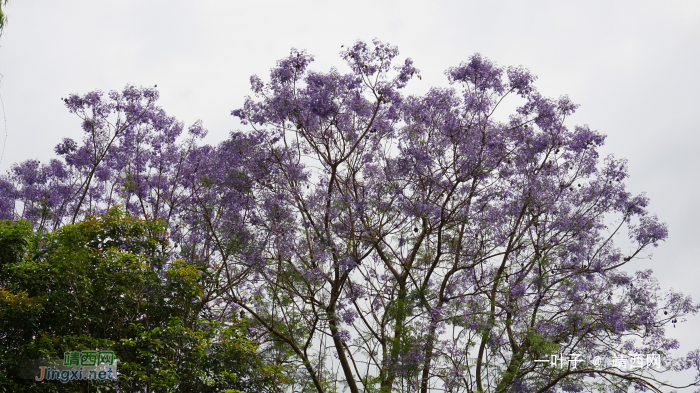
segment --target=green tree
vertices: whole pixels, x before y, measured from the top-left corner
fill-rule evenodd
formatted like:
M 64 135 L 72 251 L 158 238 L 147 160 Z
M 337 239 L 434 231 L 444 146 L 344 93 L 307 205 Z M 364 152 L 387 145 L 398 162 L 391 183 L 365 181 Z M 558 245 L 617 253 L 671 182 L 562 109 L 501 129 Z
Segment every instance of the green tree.
M 9 0 L 0 0 L 0 36 L 1 36 L 5 26 L 7 22 L 7 18 L 5 12 L 4 12 L 2 7 L 7 4 Z
M 33 232 L 27 222 L 0 221 L 0 392 L 36 392 L 101 391 L 198 392 L 271 390 L 271 369 L 265 368 L 256 355 L 257 344 L 248 338 L 246 322 L 242 320 L 206 320 L 205 304 L 201 301 L 203 268 L 172 258 L 165 228 L 161 222 L 139 220 L 126 216 L 117 208 L 100 217 L 93 216 L 82 222 L 64 227 L 52 233 Z M 28 359 L 60 358 L 64 351 L 112 349 L 120 360 L 118 382 L 72 382 L 65 384 L 53 381 L 38 382 L 19 378 Z

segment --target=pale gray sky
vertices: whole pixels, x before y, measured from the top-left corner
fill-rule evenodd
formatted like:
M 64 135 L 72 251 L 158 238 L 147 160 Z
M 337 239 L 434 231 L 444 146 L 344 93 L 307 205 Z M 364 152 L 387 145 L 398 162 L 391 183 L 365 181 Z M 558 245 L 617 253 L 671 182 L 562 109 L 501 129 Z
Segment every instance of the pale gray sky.
M 477 52 L 502 65 L 524 65 L 540 77 L 536 85 L 548 96 L 568 95 L 582 106 L 568 124 L 587 124 L 609 136 L 603 153 L 629 158 L 631 176 L 628 186 L 634 192 L 646 191 L 652 200 L 651 210 L 670 225 L 670 239 L 656 250 L 654 260 L 637 262 L 639 268 L 653 268 L 663 287 L 682 290 L 700 301 L 700 266 L 699 191 L 700 93 L 700 1 L 407 1 L 301 1 L 61 0 L 11 0 L 6 9 L 10 20 L 0 41 L 0 73 L 4 74 L 0 91 L 4 104 L 7 128 L 0 122 L 0 146 L 8 133 L 0 170 L 6 171 L 12 163 L 31 158 L 47 160 L 62 137 L 81 138 L 78 119 L 67 112 L 59 98 L 96 89 L 106 91 L 123 88 L 127 84 L 159 86 L 162 108 L 188 125 L 200 118 L 209 131 L 208 143 L 216 143 L 240 125 L 228 113 L 242 104 L 251 74 L 267 77 L 270 68 L 292 48 L 306 49 L 317 57 L 311 68 L 327 71 L 330 66 L 344 67 L 339 55 L 340 45 L 377 38 L 398 46 L 402 57 L 412 57 L 424 78 L 410 82 L 411 91 L 423 92 L 433 85 L 447 85 L 443 71 Z M 700 346 L 698 316 L 668 332 L 681 339 L 683 352 Z

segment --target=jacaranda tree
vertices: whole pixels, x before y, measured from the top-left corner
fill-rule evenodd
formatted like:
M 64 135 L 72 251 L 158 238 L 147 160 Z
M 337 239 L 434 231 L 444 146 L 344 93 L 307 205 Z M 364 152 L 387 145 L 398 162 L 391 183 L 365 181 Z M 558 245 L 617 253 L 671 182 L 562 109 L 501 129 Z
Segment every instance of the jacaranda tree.
M 419 72 L 409 58 L 396 66 L 397 48 L 378 42 L 358 42 L 341 53 L 349 67 L 347 74 L 335 69 L 325 73 L 308 70 L 313 57 L 296 49 L 272 69 L 269 80 L 251 77 L 252 96 L 231 113 L 252 130 L 234 133 L 216 147 L 196 143 L 206 133 L 198 122 L 182 140 L 183 125 L 155 106 L 156 89 L 127 87 L 122 93 L 73 95 L 65 100 L 68 109 L 82 118 L 85 137 L 82 144 L 66 139 L 55 148 L 64 160 L 23 162 L 0 179 L 0 205 L 5 219 L 27 218 L 38 228 L 53 229 L 116 205 L 143 219 L 166 221 L 179 258 L 205 265 L 202 307 L 213 319 L 242 313 L 252 320 L 262 356 L 279 366 L 286 377 L 278 379 L 281 390 L 373 392 L 517 392 L 658 390 L 672 384 L 666 371 L 700 368 L 700 351 L 673 358 L 678 342 L 666 335 L 665 328 L 699 309 L 690 298 L 675 292 L 662 293 L 650 270 L 630 273 L 636 259 L 650 256 L 649 250 L 668 237 L 667 227 L 647 211 L 648 198 L 625 191 L 626 160 L 597 156 L 605 136 L 585 126 L 570 126 L 565 121 L 577 107 L 566 97 L 546 98 L 534 88 L 535 77 L 523 67 L 500 67 L 478 54 L 446 72 L 451 87 L 433 88 L 423 95 L 407 96 L 401 91 Z

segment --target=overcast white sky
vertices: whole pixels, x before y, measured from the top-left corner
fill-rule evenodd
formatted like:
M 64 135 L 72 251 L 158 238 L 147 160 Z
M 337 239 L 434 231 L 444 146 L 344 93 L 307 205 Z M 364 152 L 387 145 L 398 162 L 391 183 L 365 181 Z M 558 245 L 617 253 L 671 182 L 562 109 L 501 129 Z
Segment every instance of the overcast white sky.
M 652 200 L 651 210 L 670 226 L 670 239 L 656 250 L 653 261 L 638 261 L 638 268 L 653 268 L 663 287 L 682 290 L 700 302 L 699 183 L 697 173 L 700 168 L 700 51 L 700 1 L 432 1 L 302 1 L 60 0 L 11 0 L 5 9 L 10 20 L 0 41 L 1 94 L 7 123 L 0 122 L 0 149 L 6 137 L 0 171 L 6 171 L 12 163 L 31 158 L 46 160 L 53 156 L 53 147 L 64 137 L 82 138 L 78 119 L 68 113 L 59 99 L 71 93 L 121 89 L 127 84 L 159 86 L 162 108 L 188 125 L 200 118 L 209 131 L 208 143 L 216 143 L 241 126 L 228 113 L 241 105 L 253 73 L 265 78 L 276 60 L 287 55 L 291 47 L 307 50 L 317 57 L 311 68 L 326 71 L 332 66 L 344 67 L 339 55 L 340 45 L 376 38 L 398 46 L 402 57 L 412 57 L 424 78 L 410 82 L 411 91 L 423 92 L 433 85 L 447 85 L 443 71 L 478 52 L 501 65 L 523 65 L 539 76 L 537 87 L 548 96 L 568 95 L 582 106 L 568 124 L 587 124 L 609 136 L 603 153 L 628 158 L 632 177 L 627 185 L 634 193 L 646 191 Z M 695 317 L 668 332 L 681 340 L 682 352 L 700 347 L 700 317 Z

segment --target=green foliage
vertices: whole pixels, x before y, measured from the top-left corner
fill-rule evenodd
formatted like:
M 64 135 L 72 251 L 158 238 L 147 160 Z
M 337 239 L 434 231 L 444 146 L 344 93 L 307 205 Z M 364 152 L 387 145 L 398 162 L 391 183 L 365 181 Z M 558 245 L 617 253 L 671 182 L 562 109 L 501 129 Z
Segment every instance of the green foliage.
M 119 360 L 118 382 L 90 381 L 90 391 L 209 392 L 262 392 L 274 390 L 271 380 L 272 369 L 265 366 L 257 355 L 257 344 L 249 339 L 245 321 L 213 321 L 204 319 L 203 284 L 204 268 L 179 260 L 170 260 L 166 232 L 163 223 L 131 219 L 116 208 L 99 217 L 90 217 L 84 221 L 46 234 L 33 232 L 27 222 L 0 222 L 0 371 L 0 392 L 70 392 L 86 388 L 87 381 L 63 383 L 52 381 L 37 382 L 21 378 L 29 359 L 58 359 L 67 351 L 94 350 L 113 350 Z
M 6 266 L 14 264 L 20 260 L 25 249 L 28 245 L 28 239 L 31 233 L 31 224 L 27 221 L 0 221 L 0 285 L 4 285 L 8 278 Z
M 0 35 L 1 37 L 4 28 L 7 23 L 7 18 L 4 12 L 2 7 L 8 3 L 8 0 L 0 0 Z
M 130 353 L 133 360 L 121 364 L 122 370 L 126 375 L 123 383 L 135 387 L 147 385 L 156 391 L 207 392 L 219 392 L 235 388 L 245 391 L 264 391 L 272 389 L 265 375 L 267 370 L 255 361 L 257 345 L 246 338 L 243 332 L 245 328 L 243 321 L 225 326 L 218 322 L 202 322 L 198 329 L 184 327 L 182 320 L 172 317 L 165 326 L 149 330 L 141 326 L 134 326 L 138 333 L 134 338 L 123 339 L 117 346 L 120 353 Z

